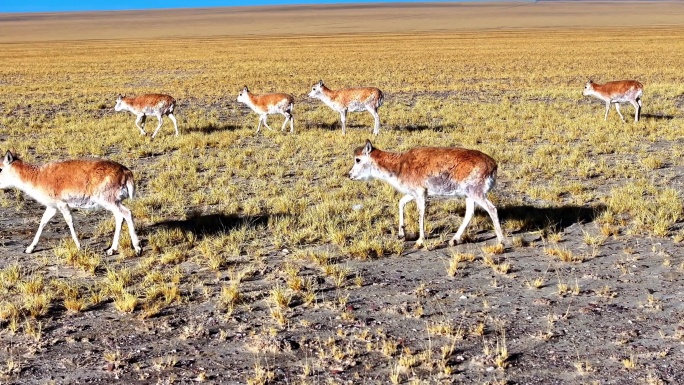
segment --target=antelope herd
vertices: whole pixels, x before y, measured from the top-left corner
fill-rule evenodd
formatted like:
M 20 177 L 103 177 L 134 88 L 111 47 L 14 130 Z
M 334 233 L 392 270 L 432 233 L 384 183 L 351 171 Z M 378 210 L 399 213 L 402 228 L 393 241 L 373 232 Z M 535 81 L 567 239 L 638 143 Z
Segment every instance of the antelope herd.
M 348 175 L 353 180 L 379 179 L 386 182 L 404 195 L 399 201 L 399 237 L 404 238 L 404 206 L 415 199 L 419 213 L 419 236 L 415 246 L 420 247 L 425 243 L 424 216 L 428 197 L 465 198 L 466 210 L 463 221 L 449 244 L 453 245 L 461 241 L 466 228 L 473 216 L 476 203 L 490 215 L 498 242 L 503 243 L 504 239 L 496 208 L 485 195 L 496 185 L 497 161 L 480 151 L 454 147 L 417 147 L 402 153 L 382 151 L 368 142 L 354 151 L 354 164 Z M 80 248 L 80 243 L 74 229 L 70 208 L 103 208 L 113 213 L 115 220 L 114 239 L 106 254 L 111 255 L 117 252 L 122 225 L 125 219 L 135 253 L 141 253 L 140 243 L 136 234 L 131 211 L 122 204 L 123 199 L 133 198 L 135 189 L 132 171 L 121 164 L 106 160 L 66 160 L 38 166 L 27 164 L 8 150 L 2 161 L 0 171 L 0 189 L 16 188 L 24 192 L 46 207 L 35 236 L 24 252 L 32 254 L 46 224 L 58 211 L 63 215 L 75 244 Z M 383 105 L 384 95 L 380 89 L 373 87 L 346 88 L 335 90 L 327 88 L 322 80 L 312 86 L 308 97 L 318 99 L 340 114 L 342 133 L 346 133 L 346 112 L 368 111 L 374 118 L 373 134 L 378 136 L 380 127 L 378 108 Z M 178 133 L 177 121 L 174 115 L 176 101 L 172 96 L 161 94 L 147 94 L 134 97 L 117 96 L 115 111 L 128 111 L 137 116 L 135 123 L 142 135 L 146 135 L 144 128 L 146 117 L 152 115 L 158 118 L 158 125 L 152 135 L 153 139 L 161 128 L 164 114 L 173 122 L 176 137 Z M 642 105 L 643 85 L 637 81 L 627 80 L 597 84 L 590 80 L 585 86 L 583 95 L 596 97 L 606 103 L 605 121 L 612 103 L 623 120 L 619 105 L 628 102 L 635 107 L 635 122 L 639 121 Z M 259 115 L 258 133 L 262 124 L 268 128 L 267 114 L 282 114 L 285 118 L 281 131 L 290 123 L 290 133 L 294 133 L 294 98 L 287 93 L 252 94 L 245 85 L 236 100 L 246 105 Z

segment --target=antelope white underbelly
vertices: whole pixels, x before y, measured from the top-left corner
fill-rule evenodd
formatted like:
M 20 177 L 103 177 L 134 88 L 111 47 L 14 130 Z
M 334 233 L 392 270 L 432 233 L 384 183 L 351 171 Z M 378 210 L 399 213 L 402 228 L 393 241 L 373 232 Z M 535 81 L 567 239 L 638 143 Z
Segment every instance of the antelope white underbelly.
M 361 112 L 366 110 L 366 105 L 363 103 L 359 101 L 353 101 L 349 103 L 348 107 L 348 111 L 355 112 Z
M 428 178 L 426 181 L 427 192 L 428 196 L 432 196 L 437 197 L 441 196 L 448 197 L 465 197 L 466 193 L 461 184 L 454 181 L 446 175 L 440 175 Z
M 86 209 L 96 209 L 101 207 L 99 203 L 96 202 L 90 198 L 81 196 L 82 197 L 68 197 L 65 201 L 69 206 L 73 208 Z

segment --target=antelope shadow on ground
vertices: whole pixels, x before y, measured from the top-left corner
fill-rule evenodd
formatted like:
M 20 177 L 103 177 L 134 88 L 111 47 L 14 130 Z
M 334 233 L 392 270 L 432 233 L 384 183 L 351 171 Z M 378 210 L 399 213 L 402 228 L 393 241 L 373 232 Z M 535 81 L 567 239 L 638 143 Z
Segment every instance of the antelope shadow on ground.
M 569 205 L 557 207 L 549 207 L 541 208 L 529 205 L 509 206 L 502 206 L 497 209 L 499 218 L 501 222 L 512 220 L 520 221 L 521 225 L 515 233 L 531 231 L 545 230 L 556 232 L 562 231 L 576 223 L 589 223 L 593 221 L 606 210 L 606 206 L 602 204 L 587 206 L 579 206 Z M 478 207 L 475 212 L 475 217 L 481 217 L 484 223 L 491 224 L 491 220 L 486 212 Z M 445 226 L 438 226 L 431 230 L 432 235 L 446 233 L 453 230 L 453 226 L 449 227 Z M 490 239 L 496 239 L 492 232 L 485 235 L 475 235 L 474 238 L 477 242 L 486 241 Z M 413 241 L 417 238 L 417 234 L 407 234 L 407 240 Z M 461 211 L 458 215 L 464 215 Z
M 215 132 L 232 131 L 242 128 L 234 124 L 208 124 L 206 125 L 195 126 L 183 127 L 179 127 L 179 131 L 181 134 L 185 131 L 186 132 L 197 132 L 207 134 L 211 134 Z
M 332 123 L 323 123 L 310 121 L 303 122 L 303 129 L 320 129 L 330 131 L 341 131 L 341 122 L 339 121 Z M 350 125 L 348 121 L 346 126 L 347 130 L 350 130 L 364 128 L 368 128 L 361 125 L 355 124 L 351 124 Z M 297 128 L 297 122 L 295 117 L 295 131 Z
M 401 126 L 401 130 L 410 131 L 408 132 L 420 131 L 424 131 L 443 132 L 448 129 L 453 129 L 453 127 L 450 127 L 442 125 L 432 125 L 420 124 L 416 124 L 414 125 L 409 125 L 402 127 Z
M 659 114 L 642 114 L 641 113 L 640 118 L 644 119 L 659 120 L 671 120 L 675 118 L 676 117 L 674 115 L 664 114 L 657 113 Z
M 500 221 L 513 220 L 521 221 L 521 226 L 519 231 L 530 231 L 550 228 L 555 231 L 561 231 L 570 226 L 576 223 L 587 223 L 592 222 L 606 210 L 605 204 L 596 204 L 583 206 L 569 205 L 554 207 L 537 207 L 529 205 L 520 205 L 502 206 L 498 210 Z
M 501 222 L 512 220 L 520 221 L 522 225 L 519 231 L 534 231 L 543 229 L 547 229 L 555 231 L 560 231 L 577 223 L 589 223 L 593 221 L 598 217 L 606 210 L 606 206 L 602 204 L 582 206 L 570 205 L 555 207 L 546 207 L 542 208 L 529 205 L 520 205 L 502 206 L 497 208 L 498 215 Z M 482 218 L 483 222 L 491 224 L 491 220 L 486 212 L 477 206 L 474 216 Z M 441 226 L 433 228 L 432 232 L 437 233 L 449 231 L 449 228 Z M 463 211 L 455 214 L 459 215 L 463 215 Z
M 385 130 L 399 130 L 412 132 L 417 131 L 424 131 L 443 132 L 448 129 L 452 129 L 452 127 L 441 125 L 413 124 L 399 127 L 397 126 L 381 125 L 380 130 L 381 134 Z M 330 131 L 341 131 L 341 122 L 338 122 L 332 123 L 324 123 L 306 122 L 304 125 L 304 129 L 320 129 Z M 349 123 L 348 120 L 346 127 L 347 131 L 360 130 L 368 130 L 369 133 L 372 133 L 373 126 L 355 123 Z M 295 126 L 297 123 L 295 120 Z
M 192 213 L 184 220 L 169 220 L 156 223 L 149 227 L 154 228 L 161 227 L 171 229 L 178 229 L 191 232 L 200 238 L 229 232 L 243 226 L 255 227 L 268 225 L 269 219 L 279 216 L 283 216 L 286 214 L 246 216 L 242 216 L 221 214 L 198 214 Z

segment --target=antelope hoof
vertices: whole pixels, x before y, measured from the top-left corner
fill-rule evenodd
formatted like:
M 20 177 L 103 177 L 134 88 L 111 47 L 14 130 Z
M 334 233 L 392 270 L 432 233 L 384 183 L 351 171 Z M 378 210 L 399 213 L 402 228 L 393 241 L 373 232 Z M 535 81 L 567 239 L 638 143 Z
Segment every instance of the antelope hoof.
M 142 251 L 142 248 L 139 246 L 134 246 L 134 249 L 136 253 L 136 255 L 140 255 Z
M 448 243 L 449 246 L 452 247 L 457 245 L 461 242 L 459 240 L 451 239 Z
M 115 255 L 113 254 L 116 253 L 117 250 L 113 248 L 111 248 L 106 251 L 106 254 L 109 256 Z
M 25 251 L 26 254 L 31 254 L 33 252 L 34 248 L 33 246 L 30 246 L 26 248 Z
M 422 239 L 418 239 L 415 244 L 414 247 L 415 249 L 419 249 L 423 247 L 424 245 L 424 240 Z

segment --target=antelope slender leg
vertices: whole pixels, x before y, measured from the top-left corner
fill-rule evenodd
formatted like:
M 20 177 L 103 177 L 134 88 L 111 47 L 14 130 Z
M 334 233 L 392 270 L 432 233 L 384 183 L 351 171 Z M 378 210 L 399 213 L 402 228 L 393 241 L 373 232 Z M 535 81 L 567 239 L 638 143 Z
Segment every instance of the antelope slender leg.
M 426 203 L 425 192 L 419 195 L 415 198 L 418 207 L 419 215 L 419 237 L 415 245 L 416 247 L 420 247 L 424 245 L 425 239 L 424 219 L 426 208 Z
M 174 125 L 175 131 L 175 136 L 178 136 L 179 134 L 178 128 L 177 125 L 177 121 L 175 117 L 171 112 L 168 116 L 170 118 Z
M 399 204 L 399 226 L 398 237 L 401 238 L 405 238 L 404 217 L 404 209 L 406 204 L 415 199 L 413 195 L 406 194 L 408 195 L 406 195 L 400 199 Z
M 466 209 L 463 220 L 457 232 L 450 242 L 449 241 L 449 245 L 453 246 L 461 242 L 462 236 L 466 228 L 474 215 L 475 201 L 472 197 L 466 197 Z
M 346 115 L 347 111 L 345 110 L 344 110 L 340 112 L 341 117 L 342 131 L 343 135 L 346 134 Z
M 141 135 L 146 135 L 146 131 L 145 133 L 144 129 L 145 119 L 146 121 L 145 115 L 139 115 L 136 120 L 135 124 L 140 130 Z
M 59 211 L 61 212 L 69 228 L 72 237 L 78 249 L 80 249 L 80 243 L 79 241 L 73 225 L 73 219 L 70 210 L 68 206 L 64 205 L 65 206 L 58 206 Z
M 504 243 L 504 238 L 503 233 L 501 228 L 497 210 L 495 206 L 488 199 L 483 197 L 484 198 L 475 198 L 475 202 L 483 208 L 489 215 L 493 223 L 495 231 L 497 238 L 500 243 Z
M 135 232 L 135 228 L 133 220 L 131 211 L 126 207 L 119 203 L 119 207 L 123 216 L 126 221 L 130 236 L 132 245 L 137 254 L 140 254 L 142 249 L 141 250 L 140 242 Z
M 115 230 L 113 239 L 111 247 L 106 251 L 107 255 L 113 255 L 118 249 L 119 242 L 122 225 L 124 219 L 122 213 L 117 210 L 112 210 L 115 220 Z
M 272 131 L 273 131 L 267 123 L 267 119 L 268 115 L 266 114 L 262 115 L 263 117 L 263 122 L 266 128 Z
M 618 114 L 623 122 L 625 121 L 624 118 L 624 117 L 621 113 L 620 109 L 620 105 L 619 103 L 615 103 L 615 107 Z
M 163 123 L 163 115 L 159 114 L 158 116 L 157 114 L 158 121 L 158 125 L 153 134 L 152 133 L 152 138 L 154 138 L 157 134 Z
M 36 233 L 32 242 L 25 250 L 25 253 L 29 254 L 32 253 L 35 247 L 38 242 L 43 230 L 45 226 L 50 220 L 57 212 L 57 209 L 53 207 L 47 207 L 41 219 L 37 233 Z
M 285 110 L 282 114 L 285 118 L 285 119 L 282 126 L 281 127 L 281 132 L 284 131 L 285 128 L 289 120 L 290 121 L 292 117 L 292 115 L 286 111 Z
M 640 107 L 640 100 L 638 101 L 630 101 L 630 103 L 635 109 L 635 115 L 634 122 L 638 122 L 639 121 L 641 105 Z
M 373 135 L 377 135 L 379 134 L 380 124 L 379 115 L 376 109 L 370 108 L 368 108 L 369 113 L 373 116 L 374 120 L 374 124 Z

